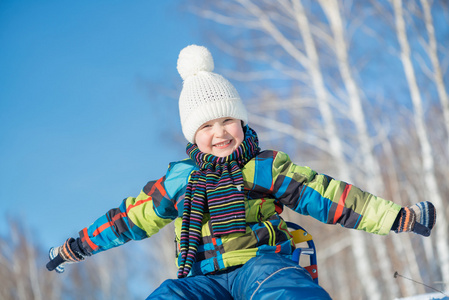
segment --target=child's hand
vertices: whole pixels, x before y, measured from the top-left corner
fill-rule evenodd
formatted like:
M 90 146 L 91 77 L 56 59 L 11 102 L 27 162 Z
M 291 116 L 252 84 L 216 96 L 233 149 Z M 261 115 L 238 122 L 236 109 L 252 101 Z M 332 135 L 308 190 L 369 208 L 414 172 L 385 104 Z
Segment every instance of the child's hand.
M 420 202 L 414 205 L 402 208 L 395 223 L 398 226 L 393 230 L 397 233 L 402 232 L 413 232 L 425 236 L 429 236 L 434 225 L 436 221 L 436 212 L 435 208 L 431 202 L 426 201 L 424 202 Z
M 59 273 L 64 272 L 64 265 L 70 263 L 78 262 L 84 259 L 83 255 L 77 251 L 73 249 L 76 243 L 75 239 L 70 238 L 61 246 L 56 248 L 52 247 L 49 252 L 50 263 L 49 261 L 46 266 L 49 271 L 57 270 L 55 271 Z

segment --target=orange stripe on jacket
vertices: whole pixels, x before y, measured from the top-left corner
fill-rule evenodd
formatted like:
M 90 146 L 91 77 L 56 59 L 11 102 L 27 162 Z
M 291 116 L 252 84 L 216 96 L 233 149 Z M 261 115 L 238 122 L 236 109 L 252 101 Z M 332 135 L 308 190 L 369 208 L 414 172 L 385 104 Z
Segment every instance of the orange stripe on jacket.
M 88 228 L 84 228 L 83 231 L 83 236 L 85 239 L 85 240 L 91 248 L 91 249 L 95 251 L 96 250 L 100 247 L 98 246 L 91 241 L 88 234 L 87 229 Z
M 347 184 L 339 200 L 339 202 L 336 211 L 334 215 L 333 221 L 334 225 L 341 216 L 343 212 L 344 205 L 348 195 L 353 185 Z
M 147 202 L 150 201 L 152 201 L 152 197 L 150 196 L 146 199 L 137 201 L 136 203 L 127 207 L 127 209 L 126 213 L 129 213 L 130 209 L 131 209 L 137 206 Z
M 279 253 L 281 250 L 281 245 L 276 245 L 276 248 L 275 253 Z
M 164 196 L 166 195 L 166 192 L 164 188 L 161 183 L 162 182 L 162 178 L 160 178 L 155 184 L 155 185 L 163 197 Z
M 110 222 L 107 223 L 102 225 L 95 230 L 93 234 L 93 236 L 96 236 L 106 229 L 110 227 L 112 227 L 113 223 L 117 220 L 121 218 L 127 217 L 127 213 L 121 213 L 116 215 L 115 215 Z
M 162 196 L 164 196 L 166 195 L 166 191 L 165 190 L 161 184 L 163 177 L 159 179 L 154 183 L 154 184 L 148 194 L 149 195 L 153 194 L 156 188 L 158 189 Z

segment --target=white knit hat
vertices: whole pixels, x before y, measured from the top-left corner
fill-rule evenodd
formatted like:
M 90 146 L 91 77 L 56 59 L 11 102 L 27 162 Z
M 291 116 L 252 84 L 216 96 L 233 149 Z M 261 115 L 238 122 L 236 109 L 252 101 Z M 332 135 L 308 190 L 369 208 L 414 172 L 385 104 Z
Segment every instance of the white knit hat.
M 246 124 L 247 122 L 247 112 L 236 90 L 232 84 L 222 76 L 212 72 L 214 68 L 214 64 L 212 56 L 208 49 L 203 46 L 191 45 L 181 50 L 177 63 L 177 69 L 183 80 L 183 86 L 179 100 L 179 107 L 182 130 L 185 137 L 189 142 L 194 143 L 194 139 L 196 132 L 201 125 L 211 120 L 224 117 L 230 117 L 241 120 Z

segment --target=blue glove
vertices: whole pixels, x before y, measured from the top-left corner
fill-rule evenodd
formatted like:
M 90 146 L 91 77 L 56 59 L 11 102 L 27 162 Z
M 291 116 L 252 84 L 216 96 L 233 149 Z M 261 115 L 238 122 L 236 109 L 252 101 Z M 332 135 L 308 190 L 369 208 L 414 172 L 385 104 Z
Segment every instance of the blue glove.
M 413 232 L 425 236 L 430 236 L 431 231 L 434 226 L 436 222 L 436 211 L 434 205 L 430 202 L 426 201 L 424 202 L 420 202 L 416 204 L 411 206 L 403 207 L 400 211 L 393 225 L 392 230 L 397 233 L 402 232 Z
M 64 265 L 66 264 L 78 262 L 85 259 L 86 253 L 82 249 L 80 245 L 79 239 L 76 240 L 70 237 L 62 246 L 56 248 L 52 247 L 49 251 L 49 256 L 50 262 L 48 262 L 46 266 L 49 271 L 55 270 L 58 274 L 64 272 Z

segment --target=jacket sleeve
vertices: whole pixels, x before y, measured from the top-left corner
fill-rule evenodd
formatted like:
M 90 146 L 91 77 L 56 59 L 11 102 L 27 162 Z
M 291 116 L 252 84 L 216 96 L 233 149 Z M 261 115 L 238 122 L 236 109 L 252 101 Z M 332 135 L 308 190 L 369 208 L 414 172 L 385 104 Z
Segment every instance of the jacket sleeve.
M 177 163 L 173 163 L 169 168 L 166 175 L 158 180 L 148 182 L 137 197 L 129 197 L 124 200 L 118 208 L 111 209 L 104 215 L 99 218 L 91 225 L 80 231 L 80 237 L 83 246 L 89 254 L 94 254 L 123 244 L 131 240 L 141 240 L 151 236 L 173 220 L 178 216 L 177 205 L 177 201 L 183 197 L 189 172 L 189 168 L 184 167 L 182 172 L 177 172 L 178 167 L 173 171 L 173 166 Z
M 293 164 L 287 154 L 280 152 L 273 152 L 272 175 L 272 192 L 277 199 L 286 206 L 303 215 L 309 215 L 322 222 L 330 224 L 339 224 L 344 227 L 356 229 L 381 235 L 385 235 L 389 233 L 401 206 L 394 203 L 373 195 L 345 182 L 336 180 L 324 174 L 319 174 L 307 167 L 303 167 Z

